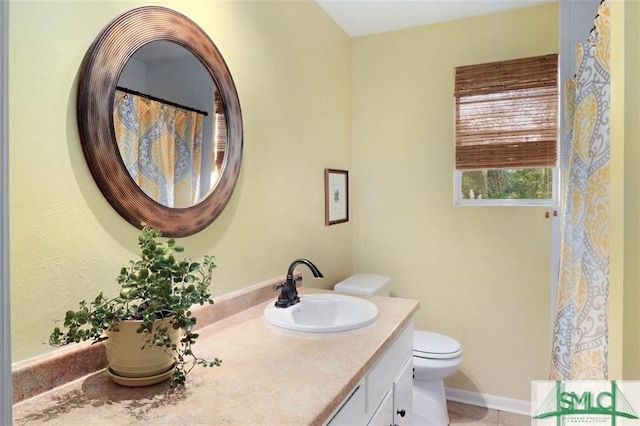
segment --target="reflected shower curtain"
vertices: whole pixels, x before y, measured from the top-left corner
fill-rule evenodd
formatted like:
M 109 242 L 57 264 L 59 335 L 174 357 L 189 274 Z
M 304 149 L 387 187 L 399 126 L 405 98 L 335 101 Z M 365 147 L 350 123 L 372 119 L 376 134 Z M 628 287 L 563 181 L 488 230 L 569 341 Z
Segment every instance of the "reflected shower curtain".
M 142 190 L 151 198 L 164 206 L 177 208 L 188 207 L 198 201 L 200 192 L 200 177 L 202 153 L 203 114 L 180 109 L 136 95 L 117 90 L 114 103 L 114 128 L 121 156 L 130 175 Z
M 567 130 L 562 149 L 563 157 L 562 172 L 564 208 L 559 278 L 552 347 L 551 380 L 602 380 L 608 378 L 608 303 L 609 281 L 609 195 L 610 127 L 609 0 L 604 0 L 600 5 L 590 39 L 578 45 L 577 72 L 573 80 L 566 82 L 565 99 L 567 106 Z

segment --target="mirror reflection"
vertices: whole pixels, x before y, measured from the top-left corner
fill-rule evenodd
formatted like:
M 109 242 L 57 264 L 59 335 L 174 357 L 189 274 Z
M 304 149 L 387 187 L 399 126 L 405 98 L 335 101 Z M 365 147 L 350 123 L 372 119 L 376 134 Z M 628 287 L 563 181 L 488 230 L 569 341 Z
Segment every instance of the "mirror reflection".
M 164 41 L 153 41 L 139 48 L 125 65 L 118 80 L 114 100 L 113 120 L 115 136 L 120 154 L 127 171 L 133 180 L 146 195 L 161 205 L 172 208 L 185 208 L 193 206 L 206 197 L 219 180 L 227 146 L 226 120 L 221 96 L 212 78 L 200 60 L 187 49 L 175 43 Z
M 140 228 L 143 222 L 170 237 L 183 237 L 199 232 L 213 222 L 226 207 L 234 191 L 241 167 L 243 146 L 242 115 L 237 91 L 230 72 L 220 52 L 204 30 L 187 17 L 176 11 L 160 6 L 143 6 L 123 13 L 107 24 L 92 43 L 83 60 L 79 76 L 77 110 L 80 139 L 89 170 L 104 196 L 119 214 L 132 225 Z M 183 120 L 197 124 L 181 127 L 175 118 L 162 125 L 141 124 L 139 118 L 148 112 L 135 109 L 131 96 L 141 96 L 139 100 L 148 110 L 154 99 L 164 105 L 165 112 L 176 103 L 181 111 L 200 110 L 203 116 L 201 125 L 194 116 Z M 159 151 L 166 144 L 157 142 L 163 132 L 171 134 L 170 153 L 165 155 Z M 191 131 L 183 128 L 203 128 L 186 137 Z M 121 134 L 125 132 L 133 132 L 129 140 Z M 117 86 L 121 91 L 115 109 Z M 150 181 L 151 189 L 141 189 Z M 189 57 L 191 62 L 178 58 Z M 116 126 L 121 137 L 116 137 Z

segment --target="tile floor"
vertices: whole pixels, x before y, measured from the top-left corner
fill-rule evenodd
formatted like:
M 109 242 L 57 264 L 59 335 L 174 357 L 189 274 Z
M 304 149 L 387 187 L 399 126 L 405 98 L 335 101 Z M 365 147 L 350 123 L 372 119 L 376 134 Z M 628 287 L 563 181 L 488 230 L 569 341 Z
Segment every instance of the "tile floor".
M 531 423 L 531 418 L 528 416 L 476 406 L 450 401 L 447 404 L 451 425 L 492 426 L 529 426 Z

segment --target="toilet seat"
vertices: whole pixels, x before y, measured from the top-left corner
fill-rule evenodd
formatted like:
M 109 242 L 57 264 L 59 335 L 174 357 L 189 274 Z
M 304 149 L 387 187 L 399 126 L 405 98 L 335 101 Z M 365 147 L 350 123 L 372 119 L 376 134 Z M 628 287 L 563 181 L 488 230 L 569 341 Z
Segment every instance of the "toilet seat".
M 451 337 L 437 333 L 420 330 L 414 330 L 413 356 L 415 357 L 429 359 L 449 359 L 457 357 L 462 354 L 462 349 L 460 343 Z

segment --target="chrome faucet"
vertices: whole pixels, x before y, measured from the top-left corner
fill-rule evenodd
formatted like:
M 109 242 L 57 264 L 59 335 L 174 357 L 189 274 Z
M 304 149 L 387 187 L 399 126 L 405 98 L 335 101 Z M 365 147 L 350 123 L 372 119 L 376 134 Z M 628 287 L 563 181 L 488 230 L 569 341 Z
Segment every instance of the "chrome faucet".
M 306 259 L 301 258 L 292 262 L 288 270 L 285 283 L 273 286 L 273 291 L 282 290 L 275 304 L 276 307 L 285 308 L 294 305 L 300 301 L 297 291 L 297 282 L 302 281 L 302 277 L 294 278 L 294 270 L 297 265 L 302 264 L 308 266 L 315 278 L 323 278 L 322 274 L 319 270 L 313 263 Z

